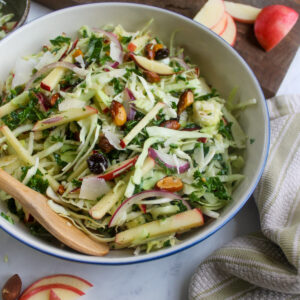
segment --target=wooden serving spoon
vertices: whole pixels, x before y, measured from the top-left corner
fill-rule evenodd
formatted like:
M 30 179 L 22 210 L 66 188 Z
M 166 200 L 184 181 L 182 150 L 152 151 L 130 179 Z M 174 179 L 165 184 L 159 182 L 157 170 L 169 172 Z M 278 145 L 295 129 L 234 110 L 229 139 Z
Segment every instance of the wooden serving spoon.
M 85 234 L 74 226 L 70 221 L 60 216 L 51 209 L 47 203 L 48 199 L 44 196 L 21 183 L 16 179 L 4 171 L 0 167 L 0 188 L 17 200 L 18 200 L 25 210 L 29 212 L 44 228 L 64 244 L 77 251 L 86 254 L 96 256 L 102 256 L 108 253 L 109 249 L 107 244 L 97 242 L 91 239 Z

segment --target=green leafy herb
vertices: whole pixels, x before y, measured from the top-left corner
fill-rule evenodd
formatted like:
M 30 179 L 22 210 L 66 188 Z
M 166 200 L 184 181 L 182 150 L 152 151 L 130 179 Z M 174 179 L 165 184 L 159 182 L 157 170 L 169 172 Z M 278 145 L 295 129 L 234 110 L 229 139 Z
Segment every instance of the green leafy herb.
M 255 140 L 254 138 L 250 138 L 250 144 L 252 144 L 256 141 Z
M 113 78 L 110 82 L 113 86 L 115 93 L 117 94 L 121 93 L 124 89 L 125 88 L 125 84 L 120 81 L 119 79 L 115 78 Z
M 60 155 L 56 153 L 53 154 L 53 155 L 57 164 L 63 168 L 63 166 L 64 168 L 67 164 L 68 163 L 62 160 Z
M 221 118 L 219 125 L 218 130 L 221 135 L 226 138 L 230 140 L 232 140 L 233 139 L 231 130 L 232 122 L 230 122 L 225 125 L 225 123 Z
M 132 37 L 132 36 L 127 37 L 123 36 L 122 38 L 121 36 L 121 43 L 123 44 L 127 44 L 131 41 Z
M 0 213 L 1 217 L 2 217 L 9 222 L 9 223 L 14 224 L 14 221 L 11 216 L 6 215 L 4 212 L 2 212 Z
M 82 183 L 82 181 L 75 179 L 74 179 L 71 181 L 73 186 L 77 188 L 81 187 Z
M 45 194 L 46 191 L 48 187 L 48 180 L 43 179 L 43 175 L 38 169 L 36 173 L 34 176 L 33 175 L 27 184 L 27 186 L 40 193 Z M 24 179 L 28 171 L 31 167 L 22 167 L 21 170 L 22 170 L 21 181 Z
M 62 36 L 57 36 L 55 39 L 51 40 L 50 41 L 52 45 L 56 46 L 60 46 L 65 43 L 69 44 L 71 40 L 71 38 Z
M 101 51 L 103 46 L 103 38 L 97 38 L 97 37 L 93 35 L 89 40 L 88 45 L 88 50 L 85 56 L 86 57 L 88 62 L 95 62 L 93 61 L 99 62 L 100 58 Z
M 218 97 L 219 97 L 219 94 L 215 88 L 212 88 L 212 89 L 211 93 L 206 94 L 195 98 L 195 101 L 207 100 L 211 98 Z

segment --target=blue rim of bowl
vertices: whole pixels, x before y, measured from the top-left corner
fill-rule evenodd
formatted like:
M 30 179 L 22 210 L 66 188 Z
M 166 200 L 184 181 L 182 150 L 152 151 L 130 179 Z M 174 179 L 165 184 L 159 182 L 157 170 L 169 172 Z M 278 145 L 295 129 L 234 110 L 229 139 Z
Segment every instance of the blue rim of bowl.
M 254 73 L 240 54 L 222 38 L 209 29 L 193 20 L 178 13 L 164 9 L 148 5 L 131 3 L 117 2 L 108 2 L 104 3 L 85 4 L 62 9 L 37 18 L 29 22 L 25 25 L 21 27 L 24 28 L 29 24 L 37 21 L 41 18 L 52 15 L 63 13 L 63 11 L 80 9 L 81 7 L 92 6 L 118 6 L 120 5 L 125 6 L 144 7 L 159 11 L 182 18 L 187 21 L 194 24 L 210 34 L 213 34 L 223 45 L 234 53 L 249 72 L 257 86 L 261 96 L 264 101 L 265 105 L 267 121 L 267 141 L 265 157 L 258 175 L 251 189 L 245 198 L 235 210 L 230 213 L 226 220 L 213 230 L 204 236 L 186 245 L 173 250 L 171 249 L 166 253 L 160 255 L 158 251 L 156 256 L 143 258 L 143 256 L 136 256 L 136 260 L 122 262 L 118 261 L 106 262 L 102 261 L 86 261 L 82 259 L 73 258 L 63 255 L 55 254 L 50 251 L 45 250 L 38 246 L 34 246 L 33 243 L 27 242 L 12 233 L 7 229 L 0 225 L 0 228 L 15 239 L 29 247 L 48 255 L 65 260 L 87 264 L 106 265 L 126 265 L 147 262 L 167 257 L 190 248 L 208 238 L 229 222 L 241 209 L 252 195 L 262 175 L 267 161 L 270 144 L 270 121 L 268 107 L 261 87 Z M 128 258 L 120 258 L 124 260 Z M 16 30 L 17 31 L 21 29 L 22 28 Z

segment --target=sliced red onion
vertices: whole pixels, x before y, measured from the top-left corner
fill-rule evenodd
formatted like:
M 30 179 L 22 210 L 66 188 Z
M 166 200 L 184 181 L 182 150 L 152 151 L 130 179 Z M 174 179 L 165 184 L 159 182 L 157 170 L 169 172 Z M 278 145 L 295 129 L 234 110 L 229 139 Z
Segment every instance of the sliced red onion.
M 108 225 L 110 227 L 116 226 L 119 218 L 133 205 L 135 204 L 139 204 L 139 202 L 145 199 L 152 197 L 159 197 L 168 198 L 172 201 L 173 200 L 182 200 L 182 198 L 178 195 L 167 191 L 159 190 L 150 190 L 146 191 L 143 191 L 139 193 L 134 195 L 123 202 L 117 209 L 111 218 Z
M 136 113 L 135 106 L 133 102 L 134 101 L 136 100 L 132 92 L 132 91 L 127 88 L 125 88 L 124 93 L 124 99 L 123 104 L 127 114 L 127 119 L 130 120 L 134 120 Z
M 112 68 L 117 68 L 119 66 L 119 62 L 116 61 L 109 66 Z
M 34 75 L 27 83 L 25 87 L 25 91 L 29 89 L 32 85 L 35 80 L 42 75 L 48 71 L 57 67 L 60 67 L 68 69 L 72 71 L 78 75 L 78 76 L 83 77 L 87 75 L 87 71 L 77 67 L 77 66 L 73 64 L 68 62 L 61 61 L 59 62 L 55 62 L 47 65 L 42 68 L 37 72 Z
M 156 161 L 158 160 L 162 163 L 168 168 L 173 169 L 178 169 L 176 170 L 180 173 L 183 173 L 187 171 L 188 170 L 190 166 L 189 162 L 186 161 L 179 158 L 177 158 L 178 165 L 176 164 L 172 155 L 164 153 L 164 152 L 157 150 L 151 148 L 150 147 L 148 152 L 150 157 Z
M 114 59 L 115 60 L 119 63 L 122 64 L 123 62 L 123 50 L 122 46 L 117 37 L 114 33 L 105 31 L 101 29 L 95 28 L 91 29 L 96 32 L 100 33 L 106 36 L 111 42 L 115 44 L 116 48 L 117 49 L 113 49 L 116 51 Z M 119 49 L 118 50 L 118 51 L 115 50 Z
M 41 93 L 36 93 L 36 97 L 38 98 L 38 101 L 40 105 L 41 110 L 44 112 L 48 111 L 49 107 L 48 105 L 48 101 L 45 95 Z
M 41 122 L 44 124 L 50 124 L 58 122 L 62 120 L 63 118 L 62 116 L 58 116 L 56 117 L 50 118 L 43 121 Z
M 76 47 L 79 40 L 80 39 L 76 39 L 73 43 L 68 53 L 71 53 Z

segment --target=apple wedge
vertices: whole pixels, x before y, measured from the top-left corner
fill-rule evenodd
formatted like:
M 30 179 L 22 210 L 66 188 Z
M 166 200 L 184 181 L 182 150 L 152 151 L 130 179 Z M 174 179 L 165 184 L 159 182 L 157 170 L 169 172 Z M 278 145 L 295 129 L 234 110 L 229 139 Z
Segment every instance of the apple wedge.
M 224 1 L 225 7 L 226 12 L 232 16 L 234 20 L 242 23 L 246 23 L 250 24 L 254 23 L 258 15 L 261 11 L 261 9 L 259 8 L 248 5 L 226 1 Z
M 127 187 L 127 184 L 125 184 L 124 184 L 114 191 L 114 189 L 109 192 L 94 206 L 90 209 L 89 214 L 95 219 L 100 219 L 119 201 L 124 197 L 124 194 Z M 141 171 L 142 176 L 149 172 L 150 170 L 154 168 L 155 164 L 155 162 L 152 158 L 148 157 L 145 161 Z M 130 180 L 130 174 L 131 176 L 130 172 L 124 179 L 123 181 L 126 183 Z
M 283 5 L 272 5 L 266 7 L 262 9 L 255 22 L 254 29 L 256 38 L 260 44 L 266 51 L 270 51 L 272 49 L 286 36 L 296 23 L 298 19 L 299 15 L 296 11 L 291 8 L 287 7 Z
M 172 216 L 164 219 L 160 220 L 153 221 L 121 232 L 117 234 L 115 238 L 115 242 L 120 248 L 129 246 L 134 243 L 137 244 L 146 240 L 163 236 L 173 233 L 186 231 L 195 227 L 203 226 L 204 220 L 202 213 L 199 209 L 193 209 Z
M 36 288 L 42 286 L 54 284 L 62 284 L 70 286 L 75 288 L 83 292 L 93 286 L 91 283 L 77 276 L 65 274 L 54 274 L 56 275 L 47 276 L 40 279 L 36 281 L 32 284 L 23 292 L 23 296 L 25 295 Z
M 16 110 L 22 105 L 24 105 L 28 103 L 29 99 L 29 93 L 28 91 L 24 91 L 19 95 L 14 98 L 9 102 L 0 107 L 0 118 L 2 118 L 7 115 Z
M 233 19 L 230 15 L 226 13 L 227 17 L 227 25 L 224 31 L 220 36 L 221 37 L 226 41 L 232 46 L 234 45 L 236 40 L 237 30 L 236 25 Z
M 62 67 L 56 67 L 58 68 L 53 69 L 42 81 L 40 85 L 42 89 L 49 91 L 51 91 L 56 87 L 59 82 L 63 77 L 66 71 L 66 69 Z M 71 63 L 73 62 L 73 58 L 72 53 L 68 55 L 63 61 Z
M 165 75 L 165 76 L 174 74 L 175 73 L 173 69 L 169 66 L 161 62 L 155 61 L 156 60 L 151 60 L 145 57 L 136 55 L 135 56 L 132 52 L 130 56 L 133 59 L 136 64 L 137 65 L 141 68 L 148 71 L 156 73 L 159 75 Z
M 220 35 L 225 31 L 227 24 L 228 19 L 226 13 L 224 13 L 223 16 L 217 25 L 212 28 L 212 29 L 216 34 Z
M 101 178 L 108 181 L 113 179 L 117 177 L 127 171 L 133 166 L 134 166 L 138 158 L 138 156 L 136 156 L 129 159 L 111 167 L 112 168 L 106 169 L 108 170 L 104 173 L 97 176 L 99 178 Z
M 65 300 L 73 300 L 77 299 L 81 296 L 85 295 L 85 293 L 74 287 L 68 285 L 62 284 L 47 284 L 49 285 L 45 285 L 37 287 L 33 289 L 25 294 L 23 293 L 19 299 L 20 300 L 49 300 L 50 296 L 50 292 L 51 290 L 55 293 L 58 298 Z
M 63 300 L 59 297 L 58 297 L 56 293 L 52 290 L 50 290 L 49 299 L 50 300 Z
M 85 118 L 91 115 L 98 113 L 97 109 L 94 108 L 89 106 L 85 106 L 84 108 L 75 108 L 71 110 L 63 112 L 59 114 L 54 115 L 46 119 L 36 122 L 32 130 L 33 131 L 39 131 L 47 129 L 52 127 L 57 126 L 64 124 L 69 123 L 73 121 L 77 121 Z
M 194 20 L 207 27 L 211 29 L 213 29 L 221 20 L 225 12 L 225 8 L 224 1 L 222 0 L 208 0 L 206 3 L 196 15 L 194 18 Z

